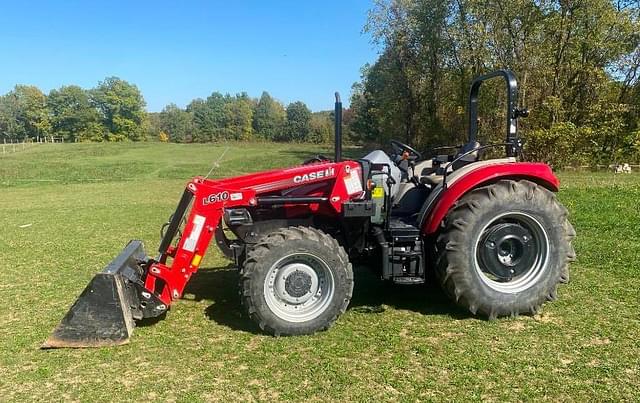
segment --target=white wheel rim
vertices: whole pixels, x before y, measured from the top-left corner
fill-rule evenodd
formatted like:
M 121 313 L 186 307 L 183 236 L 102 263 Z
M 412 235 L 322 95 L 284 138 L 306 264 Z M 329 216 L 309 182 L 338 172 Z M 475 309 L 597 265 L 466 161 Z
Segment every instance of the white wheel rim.
M 334 278 L 329 267 L 325 261 L 312 254 L 300 252 L 288 255 L 280 259 L 268 270 L 264 283 L 264 295 L 266 304 L 274 314 L 285 321 L 299 323 L 312 320 L 320 316 L 329 307 L 335 292 Z

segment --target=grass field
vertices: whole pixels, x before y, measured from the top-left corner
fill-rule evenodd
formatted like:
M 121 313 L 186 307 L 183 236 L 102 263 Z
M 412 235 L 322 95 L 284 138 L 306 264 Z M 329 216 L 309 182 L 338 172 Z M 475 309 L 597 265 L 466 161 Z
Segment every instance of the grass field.
M 349 309 L 328 332 L 306 337 L 274 338 L 260 334 L 242 312 L 236 290 L 236 272 L 213 246 L 186 293 L 162 322 L 137 328 L 130 344 L 116 348 L 42 351 L 38 348 L 88 282 L 132 238 L 144 239 L 149 252 L 158 247 L 160 226 L 172 212 L 188 177 L 206 173 L 226 146 L 157 144 L 38 145 L 13 154 L 0 155 L 0 313 L 0 401 L 143 400 L 178 401 L 310 399 L 320 401 L 513 400 L 629 401 L 640 400 L 640 175 L 574 173 L 560 174 L 564 187 L 558 196 L 569 209 L 578 235 L 575 242 L 578 259 L 572 267 L 572 282 L 560 288 L 558 301 L 545 305 L 541 315 L 488 322 L 471 316 L 450 303 L 435 285 L 389 291 L 366 268 L 358 267 L 353 301 Z M 219 177 L 298 163 L 305 156 L 324 151 L 304 145 L 232 144 L 212 176 Z

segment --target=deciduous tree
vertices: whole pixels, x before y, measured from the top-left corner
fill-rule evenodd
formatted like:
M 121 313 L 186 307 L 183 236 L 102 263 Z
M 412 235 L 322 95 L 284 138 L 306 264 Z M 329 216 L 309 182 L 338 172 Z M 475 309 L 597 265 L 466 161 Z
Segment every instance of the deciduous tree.
M 22 140 L 26 138 L 33 138 L 50 134 L 51 126 L 48 109 L 47 108 L 46 95 L 35 86 L 16 85 L 14 89 L 0 99 L 0 133 L 2 133 L 7 137 L 18 140 Z
M 253 100 L 245 93 L 240 93 L 232 101 L 225 104 L 225 121 L 229 139 L 238 140 L 251 140 L 253 137 L 253 116 L 255 105 Z
M 311 112 L 307 106 L 301 100 L 288 105 L 286 109 L 286 116 L 287 116 L 285 133 L 286 137 L 278 140 L 295 141 L 307 141 L 308 139 L 310 130 Z
M 121 141 L 126 139 L 136 141 L 144 140 L 146 135 L 147 117 L 145 109 L 146 104 L 142 95 L 136 86 L 116 77 L 110 77 L 102 81 L 92 92 L 92 98 L 95 105 L 101 114 L 104 125 L 108 131 L 107 139 L 111 141 Z
M 160 114 L 160 121 L 161 133 L 166 133 L 169 137 L 170 141 L 174 142 L 183 143 L 192 141 L 192 134 L 194 127 L 193 118 L 193 114 L 184 110 L 173 104 L 168 104 Z
M 282 133 L 284 129 L 284 124 L 286 120 L 286 113 L 283 105 L 274 99 L 265 90 L 262 94 L 257 104 L 253 119 L 253 128 L 257 135 L 264 139 L 271 140 L 278 138 Z
M 68 141 L 103 141 L 106 131 L 100 120 L 100 115 L 96 109 L 92 104 L 88 93 L 78 86 L 73 85 L 51 90 L 47 99 L 47 105 L 51 114 L 51 122 L 53 133 L 57 136 L 63 137 Z
M 372 10 L 366 29 L 380 48 L 379 59 L 364 70 L 362 81 L 354 86 L 351 100 L 354 117 L 350 125 L 356 137 L 364 141 L 378 140 L 384 143 L 390 136 L 402 139 L 424 148 L 447 143 L 456 144 L 464 140 L 465 114 L 469 86 L 473 77 L 496 69 L 507 68 L 514 70 L 519 78 L 520 104 L 532 110 L 532 118 L 521 121 L 522 137 L 535 132 L 535 136 L 560 133 L 562 138 L 570 138 L 565 134 L 573 127 L 579 132 L 592 134 L 601 139 L 581 144 L 589 149 L 590 161 L 598 161 L 603 154 L 610 158 L 631 158 L 639 113 L 637 86 L 640 61 L 640 4 L 636 1 L 591 0 L 569 1 L 516 0 L 509 2 L 494 0 L 377 0 Z M 502 141 L 505 96 L 503 83 L 494 82 L 483 86 L 480 96 L 481 133 L 484 142 Z M 527 155 L 543 154 L 537 149 Z M 545 143 L 536 140 L 528 145 Z

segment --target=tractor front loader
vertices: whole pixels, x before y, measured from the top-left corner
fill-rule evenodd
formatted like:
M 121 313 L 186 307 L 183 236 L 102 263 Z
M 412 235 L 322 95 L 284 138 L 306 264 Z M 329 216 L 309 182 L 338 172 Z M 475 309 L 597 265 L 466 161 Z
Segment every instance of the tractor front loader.
M 362 255 L 377 257 L 373 268 L 382 279 L 401 284 L 423 284 L 432 269 L 446 294 L 471 312 L 492 319 L 500 316 L 536 313 L 544 302 L 555 298 L 557 284 L 568 281 L 568 264 L 575 256 L 570 242 L 575 234 L 567 218 L 567 211 L 554 197 L 560 183 L 546 164 L 517 162 L 523 144 L 517 134 L 517 120 L 528 112 L 517 108 L 517 83 L 513 73 L 504 69 L 476 79 L 471 86 L 469 109 L 469 141 L 452 154 L 425 158 L 411 146 L 392 140 L 390 155 L 378 149 L 357 160 L 341 159 L 341 103 L 336 93 L 336 136 L 334 161 L 319 155 L 296 167 L 262 172 L 217 181 L 198 176 L 189 181 L 174 213 L 163 229 L 163 237 L 156 257 L 147 256 L 141 241 L 132 241 L 103 271 L 95 276 L 42 347 L 48 348 L 119 345 L 129 341 L 136 321 L 164 315 L 175 300 L 181 297 L 189 280 L 198 269 L 212 239 L 238 267 L 241 300 L 248 315 L 265 332 L 275 335 L 304 335 L 326 329 L 346 310 L 352 295 L 354 278 L 350 260 Z M 504 77 L 508 94 L 505 143 L 481 145 L 476 140 L 478 92 L 483 81 L 496 77 Z M 505 148 L 507 158 L 482 160 L 482 150 L 493 147 Z

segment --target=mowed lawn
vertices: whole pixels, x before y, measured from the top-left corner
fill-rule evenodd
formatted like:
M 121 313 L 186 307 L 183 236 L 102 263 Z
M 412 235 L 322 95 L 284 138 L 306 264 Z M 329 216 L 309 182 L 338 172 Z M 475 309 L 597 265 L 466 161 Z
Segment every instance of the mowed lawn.
M 316 146 L 275 144 L 181 145 L 151 144 L 39 145 L 0 156 L 0 401 L 69 400 L 162 401 L 262 400 L 371 401 L 459 400 L 632 401 L 640 398 L 640 174 L 616 175 L 609 173 L 562 173 L 560 199 L 569 209 L 578 235 L 575 242 L 578 258 L 571 268 L 571 282 L 559 289 L 559 300 L 545 305 L 540 315 L 490 321 L 475 318 L 450 303 L 436 285 L 410 288 L 386 288 L 366 268 L 358 267 L 353 301 L 349 309 L 329 331 L 311 336 L 276 338 L 261 334 L 243 313 L 237 295 L 235 270 L 212 245 L 200 272 L 192 280 L 183 299 L 175 303 L 165 320 L 136 329 L 129 345 L 114 348 L 42 351 L 38 348 L 94 274 L 102 269 L 130 239 L 143 239 L 151 255 L 159 244 L 159 227 L 173 211 L 185 183 L 191 176 L 206 174 L 214 160 L 221 160 L 211 176 L 220 177 L 299 163 L 306 156 L 331 150 Z

